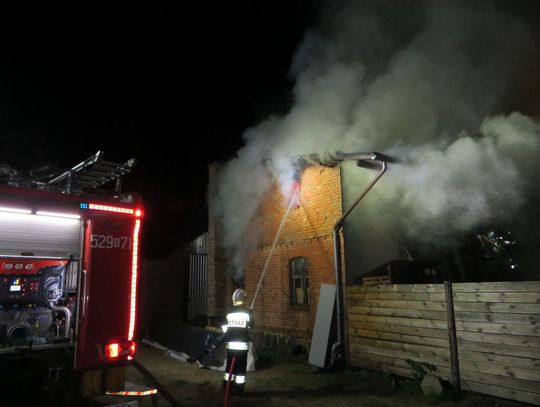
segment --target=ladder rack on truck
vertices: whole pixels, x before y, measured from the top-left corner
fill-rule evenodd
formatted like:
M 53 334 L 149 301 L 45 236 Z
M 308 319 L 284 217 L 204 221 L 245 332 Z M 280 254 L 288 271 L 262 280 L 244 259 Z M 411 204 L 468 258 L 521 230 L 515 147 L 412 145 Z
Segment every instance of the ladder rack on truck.
M 123 164 L 104 160 L 104 151 L 99 151 L 87 159 L 67 170 L 57 171 L 42 171 L 25 178 L 21 177 L 17 171 L 6 165 L 0 168 L 0 180 L 9 185 L 16 186 L 24 186 L 44 190 L 60 192 L 66 194 L 80 194 L 87 193 L 110 182 L 114 181 L 115 185 L 113 191 L 115 196 L 119 195 L 121 191 L 121 177 L 128 174 L 132 170 L 136 163 L 134 158 L 130 159 Z

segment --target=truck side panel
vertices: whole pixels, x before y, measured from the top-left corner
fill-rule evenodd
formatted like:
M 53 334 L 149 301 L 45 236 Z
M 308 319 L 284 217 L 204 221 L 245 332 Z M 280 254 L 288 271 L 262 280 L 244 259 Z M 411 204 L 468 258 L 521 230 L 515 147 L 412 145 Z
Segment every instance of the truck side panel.
M 81 278 L 79 323 L 75 367 L 77 371 L 100 366 L 107 362 L 123 361 L 129 359 L 123 351 L 118 356 L 108 353 L 106 358 L 106 345 L 115 343 L 122 344 L 128 343 L 132 291 L 133 249 L 134 245 L 133 236 L 137 220 L 131 216 L 103 214 L 105 215 L 86 220 L 84 235 L 83 256 L 83 273 Z

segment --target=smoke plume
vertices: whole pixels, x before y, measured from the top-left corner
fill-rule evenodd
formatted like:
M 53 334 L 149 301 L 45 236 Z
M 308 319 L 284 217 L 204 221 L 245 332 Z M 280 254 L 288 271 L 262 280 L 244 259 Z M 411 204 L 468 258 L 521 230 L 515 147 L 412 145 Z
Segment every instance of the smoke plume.
M 376 187 L 377 200 L 367 202 L 391 203 L 406 235 L 442 236 L 465 231 L 481 223 L 505 217 L 519 209 L 534 191 L 533 177 L 539 173 L 540 128 L 537 122 L 521 113 L 504 110 L 505 99 L 534 56 L 539 55 L 529 28 L 520 18 L 502 13 L 492 2 L 426 1 L 365 1 L 330 6 L 321 14 L 323 23 L 307 33 L 295 56 L 291 69 L 295 81 L 294 104 L 289 113 L 281 117 L 270 117 L 243 134 L 245 145 L 225 167 L 219 181 L 218 203 L 224 227 L 224 245 L 234 257 L 234 271 L 242 273 L 248 242 L 246 231 L 264 193 L 275 180 L 279 180 L 284 191 L 290 191 L 295 162 L 299 156 L 312 153 L 379 151 L 402 158 L 403 164 L 392 166 L 383 183 Z

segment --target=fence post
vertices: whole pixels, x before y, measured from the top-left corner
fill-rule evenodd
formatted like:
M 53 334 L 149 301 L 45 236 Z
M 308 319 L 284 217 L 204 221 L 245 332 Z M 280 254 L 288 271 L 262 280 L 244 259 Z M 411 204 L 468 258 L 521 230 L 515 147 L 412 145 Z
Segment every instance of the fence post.
M 445 292 L 447 319 L 447 324 L 450 348 L 451 366 L 451 379 L 455 397 L 459 395 L 461 390 L 459 365 L 458 350 L 455 321 L 453 297 L 452 283 L 446 280 L 444 284 Z

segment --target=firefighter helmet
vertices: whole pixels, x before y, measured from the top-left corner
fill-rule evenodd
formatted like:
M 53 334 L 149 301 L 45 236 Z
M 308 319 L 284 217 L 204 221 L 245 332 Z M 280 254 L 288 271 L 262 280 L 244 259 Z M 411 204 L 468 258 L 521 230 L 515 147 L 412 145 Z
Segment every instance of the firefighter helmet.
M 245 303 L 246 297 L 246 292 L 242 289 L 236 289 L 233 294 L 232 296 L 232 300 L 233 306 L 237 306 L 242 305 Z

